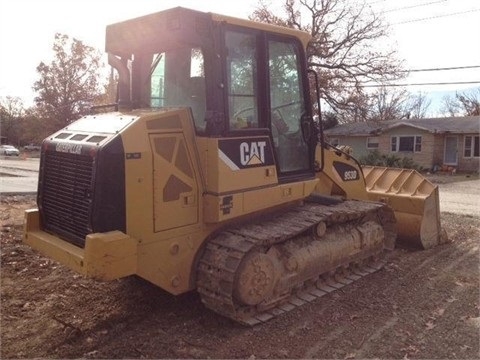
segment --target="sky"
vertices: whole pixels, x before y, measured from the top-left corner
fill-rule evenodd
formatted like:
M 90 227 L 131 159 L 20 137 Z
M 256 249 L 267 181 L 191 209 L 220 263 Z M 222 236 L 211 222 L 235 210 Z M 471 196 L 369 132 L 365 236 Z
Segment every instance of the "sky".
M 52 47 L 55 33 L 59 32 L 78 39 L 90 46 L 104 50 L 105 28 L 108 24 L 178 6 L 244 18 L 253 12 L 258 0 L 233 1 L 229 0 L 44 0 L 0 0 L 0 96 L 19 96 L 26 106 L 31 106 L 35 95 L 31 87 L 38 78 L 36 68 L 42 61 L 49 62 L 53 54 Z M 390 40 L 404 61 L 406 69 L 433 69 L 453 67 L 479 66 L 475 68 L 444 71 L 412 72 L 404 82 L 409 84 L 428 83 L 477 81 L 477 84 L 464 84 L 408 86 L 408 91 L 415 93 L 419 92 L 431 94 L 465 90 L 480 87 L 480 0 L 366 0 L 369 7 L 383 15 L 390 27 Z M 284 0 L 270 0 L 275 7 L 283 4 Z

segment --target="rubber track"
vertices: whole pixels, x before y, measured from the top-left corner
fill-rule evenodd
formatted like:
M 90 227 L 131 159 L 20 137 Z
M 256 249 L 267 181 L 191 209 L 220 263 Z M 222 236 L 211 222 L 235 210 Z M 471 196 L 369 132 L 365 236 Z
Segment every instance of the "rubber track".
M 254 248 L 267 248 L 274 244 L 284 242 L 308 231 L 312 231 L 313 227 L 323 220 L 328 226 L 366 219 L 373 216 L 380 220 L 384 229 L 386 237 L 395 237 L 395 220 L 393 212 L 383 204 L 379 203 L 358 201 L 345 201 L 334 205 L 323 205 L 307 203 L 271 217 L 260 218 L 254 222 L 226 230 L 219 234 L 208 242 L 203 256 L 199 263 L 197 275 L 197 289 L 205 306 L 242 324 L 253 325 L 270 320 L 274 317 L 323 296 L 379 269 L 383 266 L 382 262 L 366 265 L 361 268 L 352 264 L 346 272 L 344 266 L 342 272 L 333 273 L 329 271 L 329 276 L 319 274 L 319 278 L 308 286 L 304 286 L 286 298 L 276 299 L 276 303 L 270 304 L 267 309 L 263 309 L 258 306 L 246 306 L 237 304 L 233 297 L 233 290 L 236 271 L 244 256 Z

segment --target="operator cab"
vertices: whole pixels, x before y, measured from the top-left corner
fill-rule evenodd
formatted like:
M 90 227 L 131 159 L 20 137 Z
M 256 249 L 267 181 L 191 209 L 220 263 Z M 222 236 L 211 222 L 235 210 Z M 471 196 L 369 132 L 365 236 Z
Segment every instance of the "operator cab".
M 268 136 L 272 145 L 280 182 L 290 182 L 314 176 L 314 153 L 316 144 L 310 103 L 305 53 L 306 34 L 299 31 L 181 8 L 176 8 L 107 26 L 106 50 L 109 54 L 110 64 L 119 71 L 119 95 L 118 104 L 121 109 L 190 107 L 197 136 L 202 137 L 233 138 L 249 138 L 253 136 Z

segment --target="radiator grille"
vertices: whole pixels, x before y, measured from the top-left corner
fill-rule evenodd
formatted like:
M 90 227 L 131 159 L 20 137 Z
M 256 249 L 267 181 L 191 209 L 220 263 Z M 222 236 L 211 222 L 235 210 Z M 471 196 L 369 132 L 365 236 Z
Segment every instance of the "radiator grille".
M 94 163 L 92 157 L 84 155 L 47 151 L 44 158 L 43 175 L 40 191 L 40 199 L 42 206 L 44 228 L 57 234 L 69 241 L 83 247 L 85 243 L 85 236 L 92 232 L 91 221 L 92 188 L 94 172 Z

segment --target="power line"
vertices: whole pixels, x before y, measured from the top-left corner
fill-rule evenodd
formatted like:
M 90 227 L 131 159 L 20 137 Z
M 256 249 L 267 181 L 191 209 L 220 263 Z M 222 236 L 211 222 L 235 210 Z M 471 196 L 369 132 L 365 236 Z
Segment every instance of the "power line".
M 468 13 L 480 11 L 480 9 L 470 9 L 470 10 L 453 13 L 445 14 L 429 17 L 417 19 L 409 20 L 392 24 L 393 25 L 398 25 L 410 23 L 423 21 L 437 19 L 437 18 L 441 18 L 453 16 L 460 15 Z
M 414 5 L 407 6 L 396 8 L 395 8 L 388 10 L 382 11 L 382 13 L 388 13 L 393 12 L 410 9 L 419 7 L 428 6 L 447 1 L 448 0 L 438 0 L 432 2 Z
M 454 85 L 475 84 L 480 84 L 480 80 L 479 81 L 475 81 L 453 82 L 441 82 L 421 83 L 417 83 L 395 84 L 380 84 L 364 85 L 360 85 L 360 87 L 391 87 L 412 86 L 421 86 L 442 85 Z M 352 85 L 348 87 L 355 87 L 355 85 Z
M 377 0 L 379 1 L 376 1 L 372 2 L 366 4 L 368 5 L 373 5 L 378 3 L 388 1 L 386 0 Z
M 480 65 L 473 65 L 471 66 L 462 66 L 452 67 L 432 68 L 414 69 L 406 70 L 402 70 L 399 72 L 419 72 L 438 71 L 458 70 L 480 68 Z

